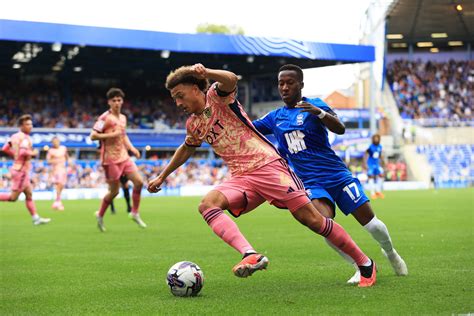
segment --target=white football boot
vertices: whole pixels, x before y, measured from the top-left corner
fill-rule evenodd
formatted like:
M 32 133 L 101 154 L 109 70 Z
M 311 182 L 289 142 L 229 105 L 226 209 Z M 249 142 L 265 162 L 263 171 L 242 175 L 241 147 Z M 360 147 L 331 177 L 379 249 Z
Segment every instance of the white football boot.
M 49 218 L 43 218 L 39 217 L 35 219 L 33 219 L 33 224 L 36 225 L 40 225 L 49 223 L 52 220 Z
M 99 216 L 99 212 L 96 212 L 95 214 L 97 221 L 97 225 L 99 229 L 101 232 L 105 232 L 106 230 L 105 225 L 104 227 L 103 217 Z
M 141 216 L 137 213 L 132 212 L 130 213 L 129 214 L 129 218 L 130 218 L 137 223 L 140 227 L 144 228 L 148 227 L 147 226 L 140 217 Z
M 357 269 L 353 276 L 347 281 L 347 284 L 359 284 L 360 280 L 360 271 L 361 270 Z
M 408 275 L 408 271 L 406 263 L 396 251 L 394 248 L 390 253 L 386 253 L 382 248 L 382 252 L 384 255 L 389 261 L 396 274 L 399 276 L 404 276 Z

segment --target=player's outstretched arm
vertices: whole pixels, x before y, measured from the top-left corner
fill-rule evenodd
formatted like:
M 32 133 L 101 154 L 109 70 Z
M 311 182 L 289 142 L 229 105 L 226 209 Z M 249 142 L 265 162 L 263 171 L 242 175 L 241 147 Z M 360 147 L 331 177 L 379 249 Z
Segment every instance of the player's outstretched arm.
M 229 71 L 224 70 L 210 69 L 205 67 L 201 64 L 195 64 L 193 67 L 198 76 L 216 81 L 218 82 L 219 91 L 220 90 L 223 92 L 232 92 L 236 89 L 238 78 L 235 74 Z
M 176 151 L 171 159 L 169 163 L 161 173 L 160 175 L 149 181 L 147 189 L 150 193 L 155 193 L 159 191 L 162 184 L 168 176 L 188 160 L 192 155 L 195 151 L 195 147 L 189 146 L 183 143 Z

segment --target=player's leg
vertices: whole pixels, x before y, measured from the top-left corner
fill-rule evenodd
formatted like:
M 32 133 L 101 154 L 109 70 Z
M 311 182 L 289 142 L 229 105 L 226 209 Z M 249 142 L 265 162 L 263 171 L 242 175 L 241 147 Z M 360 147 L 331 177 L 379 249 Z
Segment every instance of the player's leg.
M 22 192 L 17 190 L 12 190 L 14 191 L 4 193 L 0 193 L 0 201 L 9 202 L 13 202 L 17 201 L 19 196 Z
M 283 206 L 289 209 L 295 219 L 313 231 L 326 238 L 339 249 L 353 259 L 358 265 L 362 275 L 360 284 L 358 285 L 362 287 L 374 285 L 376 276 L 374 262 L 365 255 L 355 243 L 349 235 L 339 224 L 335 223 L 332 219 L 323 217 L 311 202 L 307 196 L 301 181 L 288 167 L 282 160 L 271 164 L 264 167 L 259 170 L 260 174 L 255 173 L 255 177 L 249 179 L 256 188 L 258 193 L 273 204 L 279 207 Z
M 365 255 L 344 229 L 338 224 L 331 219 L 323 217 L 316 209 L 312 203 L 309 203 L 295 210 L 290 210 L 295 219 L 316 233 L 326 238 L 341 251 L 351 257 L 358 266 L 361 273 L 361 280 L 358 286 L 370 286 L 374 284 L 376 276 L 375 263 Z
M 375 187 L 375 180 L 374 182 L 375 176 L 371 175 L 368 175 L 368 185 L 370 190 L 371 198 L 372 199 L 377 199 L 377 197 Z M 372 173 L 371 170 L 370 173 Z
M 36 208 L 36 206 L 33 200 L 32 187 L 31 185 L 27 185 L 23 192 L 25 195 L 25 203 L 27 208 L 29 212 L 32 217 L 33 224 L 36 225 L 46 224 L 50 222 L 52 220 L 49 218 L 43 218 L 38 215 Z
M 358 267 L 354 260 L 335 245 L 327 238 L 325 238 L 326 243 L 335 251 L 349 264 L 355 268 L 355 272 L 353 276 L 346 282 L 349 284 L 358 284 L 360 281 L 360 272 Z M 335 218 L 335 205 L 327 198 L 318 198 L 311 200 L 313 204 L 320 213 L 322 215 L 327 218 Z
M 126 202 L 127 208 L 127 213 L 130 213 L 132 209 L 131 207 L 130 198 L 130 193 L 129 189 L 128 179 L 126 176 L 122 176 L 120 179 L 121 184 L 123 192 L 124 197 Z
M 385 176 L 380 166 L 379 168 L 380 170 L 378 175 L 376 178 L 376 190 L 375 194 L 376 194 L 378 198 L 384 198 L 384 194 L 382 193 L 383 189 L 384 179 Z
M 0 193 L 0 201 L 13 202 L 17 201 L 18 197 L 22 193 L 29 183 L 29 179 L 28 175 L 24 172 L 19 171 L 12 169 L 11 168 L 12 183 L 11 192 L 7 193 Z
M 204 219 L 218 237 L 243 255 L 243 259 L 238 264 L 233 267 L 233 273 L 239 277 L 247 277 L 251 275 L 255 272 L 266 268 L 268 264 L 268 258 L 256 252 L 241 232 L 236 224 L 223 210 L 227 209 L 236 216 L 238 216 L 253 209 L 265 201 L 265 200 L 249 191 L 247 192 L 231 187 L 239 185 L 238 180 L 232 179 L 218 186 L 207 194 L 202 200 L 198 209 Z
M 111 213 L 114 214 L 116 213 L 114 202 L 113 199 L 110 203 L 110 205 Z
M 103 218 L 108 207 L 118 193 L 119 191 L 120 184 L 118 180 L 119 179 L 115 180 L 108 180 L 108 191 L 101 201 L 101 204 L 99 209 L 95 214 L 97 222 L 98 227 L 100 231 L 105 232 L 106 230 L 105 226 L 104 225 Z
M 141 192 L 143 185 L 143 180 L 139 172 L 137 170 L 133 172 L 126 175 L 132 181 L 133 185 L 132 198 L 132 208 L 129 217 L 139 225 L 140 227 L 145 228 L 148 226 L 144 223 L 139 214 L 139 208 L 141 196 Z
M 64 210 L 64 207 L 61 200 L 61 195 L 64 185 L 61 183 L 59 182 L 55 184 L 56 190 L 56 198 L 54 203 L 53 204 L 53 209 L 56 209 L 61 211 Z
M 377 218 L 372 209 L 370 203 L 368 201 L 357 208 L 352 214 L 356 219 L 371 235 L 380 245 L 384 254 L 390 262 L 396 274 L 402 276 L 407 275 L 408 273 L 407 265 L 394 248 L 389 232 L 385 224 L 381 220 Z

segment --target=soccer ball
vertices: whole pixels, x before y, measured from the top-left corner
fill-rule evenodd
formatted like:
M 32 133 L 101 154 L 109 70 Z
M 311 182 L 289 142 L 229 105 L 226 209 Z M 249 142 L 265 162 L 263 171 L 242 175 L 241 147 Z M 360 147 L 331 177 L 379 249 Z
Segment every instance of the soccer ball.
M 172 294 L 176 296 L 195 296 L 199 293 L 203 286 L 204 276 L 203 272 L 198 265 L 192 262 L 186 261 L 182 261 L 173 265 L 168 271 L 166 280 L 167 284 L 170 288 Z

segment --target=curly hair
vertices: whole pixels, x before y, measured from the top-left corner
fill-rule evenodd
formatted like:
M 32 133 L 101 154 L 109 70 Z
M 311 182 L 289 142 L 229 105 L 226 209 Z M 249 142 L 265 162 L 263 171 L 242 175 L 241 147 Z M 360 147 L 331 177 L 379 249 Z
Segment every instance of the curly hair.
M 303 73 L 302 69 L 298 66 L 293 64 L 285 64 L 287 65 L 283 65 L 279 70 L 279 72 L 286 71 L 292 71 L 296 72 L 297 75 L 297 79 L 301 81 L 302 83 L 303 79 Z
M 197 78 L 193 69 L 192 66 L 183 66 L 173 71 L 167 76 L 165 85 L 166 89 L 171 90 L 180 84 L 192 84 L 197 85 L 200 90 L 204 92 L 208 89 L 209 85 L 209 81 L 207 79 L 203 79 Z
M 21 116 L 20 116 L 18 120 L 18 126 L 22 126 L 24 122 L 30 120 L 32 121 L 32 116 L 29 114 L 25 114 Z
M 113 87 L 108 90 L 106 94 L 107 100 L 114 99 L 112 98 L 118 97 L 125 98 L 125 93 L 119 88 L 117 88 Z

